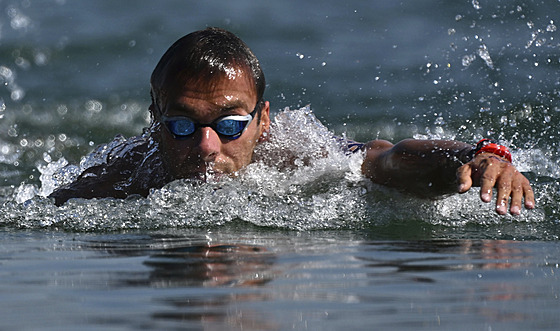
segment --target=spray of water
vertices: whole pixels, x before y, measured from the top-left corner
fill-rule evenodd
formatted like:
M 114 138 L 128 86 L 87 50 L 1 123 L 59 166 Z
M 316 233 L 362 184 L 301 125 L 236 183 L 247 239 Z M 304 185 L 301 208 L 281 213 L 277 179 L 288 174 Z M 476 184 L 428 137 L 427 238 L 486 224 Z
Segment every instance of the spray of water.
M 57 185 L 71 181 L 84 167 L 102 162 L 111 148 L 128 141 L 119 138 L 110 144 L 100 147 L 85 158 L 79 167 L 67 166 L 65 160 L 52 161 L 41 169 L 43 186 L 21 185 L 2 203 L 2 223 L 25 228 L 51 227 L 82 231 L 96 231 L 134 229 L 151 229 L 175 227 L 201 227 L 218 226 L 233 222 L 245 222 L 258 226 L 301 230 L 351 228 L 359 228 L 387 224 L 404 220 L 417 220 L 434 225 L 461 226 L 468 224 L 496 224 L 504 222 L 540 222 L 547 216 L 541 208 L 516 217 L 510 216 L 497 217 L 492 205 L 481 203 L 476 191 L 461 195 L 453 195 L 437 200 L 423 200 L 373 184 L 361 175 L 362 153 L 348 155 L 341 147 L 342 141 L 333 138 L 333 133 L 320 123 L 308 107 L 296 110 L 285 110 L 277 114 L 271 128 L 269 140 L 257 147 L 255 161 L 234 177 L 214 177 L 209 173 L 206 182 L 198 180 L 178 180 L 151 192 L 148 198 L 132 197 L 126 200 L 110 199 L 74 199 L 57 208 L 45 196 Z M 545 184 L 543 194 L 538 196 L 540 205 L 549 193 L 556 195 L 553 184 Z M 437 133 L 428 138 L 441 138 Z

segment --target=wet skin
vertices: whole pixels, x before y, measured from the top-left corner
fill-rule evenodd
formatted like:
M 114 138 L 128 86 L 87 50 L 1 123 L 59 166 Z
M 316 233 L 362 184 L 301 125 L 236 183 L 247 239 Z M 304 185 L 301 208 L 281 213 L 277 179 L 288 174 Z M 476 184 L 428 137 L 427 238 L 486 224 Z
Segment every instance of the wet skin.
M 496 201 L 496 213 L 501 214 L 507 214 L 509 205 L 509 212 L 515 215 L 520 214 L 523 203 L 526 209 L 533 209 L 535 205 L 534 195 L 529 182 L 512 164 L 503 158 L 489 153 L 482 153 L 470 160 L 468 156 L 472 151 L 472 145 L 455 141 L 431 140 L 420 140 L 406 139 L 394 145 L 388 141 L 378 140 L 372 141 L 366 144 L 366 157 L 362 166 L 363 173 L 374 182 L 426 195 L 443 192 L 451 188 L 453 192 L 465 193 L 474 186 L 479 186 L 481 201 L 490 202 L 492 198 L 493 187 L 497 188 Z
M 203 178 L 208 172 L 233 174 L 251 162 L 255 147 L 259 141 L 263 139 L 263 134 L 269 130 L 270 121 L 269 112 L 269 103 L 265 102 L 263 108 L 260 112 L 260 122 L 258 113 L 241 136 L 234 140 L 219 136 L 211 127 L 202 127 L 197 129 L 194 134 L 184 139 L 176 139 L 162 124 L 153 135 L 160 142 L 161 154 L 167 169 L 173 178 Z M 225 76 L 212 84 L 201 85 L 188 82 L 181 84 L 174 84 L 168 87 L 164 105 L 160 111 L 152 108 L 152 113 L 156 114 L 158 121 L 162 116 L 185 116 L 199 123 L 208 124 L 224 116 L 231 115 L 246 115 L 252 112 L 257 104 L 256 92 L 252 79 L 242 71 L 238 71 L 237 75 Z
M 480 197 L 485 202 L 490 202 L 492 197 L 492 188 L 497 187 L 496 211 L 500 214 L 506 214 L 508 210 L 513 214 L 520 214 L 523 200 L 526 208 L 530 209 L 534 208 L 534 197 L 528 180 L 509 162 L 493 154 L 483 153 L 470 160 L 469 156 L 472 150 L 472 145 L 456 141 L 430 140 L 416 140 L 408 139 L 394 145 L 386 141 L 378 140 L 367 143 L 366 154 L 362 169 L 365 175 L 377 183 L 409 190 L 413 193 L 422 193 L 422 189 L 433 195 L 440 194 L 450 187 L 455 192 L 464 193 L 474 186 L 481 186 Z M 163 126 L 158 131 L 162 154 L 167 168 L 174 178 L 201 178 L 208 172 L 233 174 L 251 162 L 254 149 L 264 132 L 268 131 L 270 122 L 268 101 L 262 111 L 260 123 L 253 121 L 238 140 L 230 140 L 220 136 L 210 127 L 199 128 L 192 136 L 182 140 L 175 139 Z M 186 116 L 197 122 L 208 124 L 223 116 L 230 115 L 246 115 L 253 110 L 257 102 L 252 80 L 239 71 L 240 75 L 224 77 L 213 84 L 201 85 L 185 83 L 169 85 L 166 103 L 161 112 L 165 116 Z
M 409 193 L 432 196 L 456 192 L 463 193 L 475 186 L 481 186 L 480 196 L 485 203 L 492 200 L 492 188 L 497 187 L 496 208 L 497 214 L 506 214 L 508 210 L 512 214 L 520 214 L 524 200 L 524 207 L 531 210 L 535 205 L 534 196 L 528 180 L 509 162 L 493 154 L 483 153 L 470 160 L 473 145 L 455 141 L 408 139 L 395 144 L 382 140 L 374 140 L 365 145 L 366 154 L 362 167 L 363 174 L 376 183 L 401 189 Z M 232 140 L 220 136 L 210 127 L 200 127 L 192 135 L 178 140 L 162 125 L 157 125 L 151 135 L 159 144 L 159 153 L 164 166 L 153 171 L 165 174 L 169 180 L 184 178 L 206 179 L 209 174 L 234 174 L 251 163 L 256 145 L 265 139 L 263 134 L 268 132 L 270 124 L 270 105 L 265 101 L 261 110 L 238 139 Z M 251 77 L 242 70 L 237 70 L 234 75 L 224 75 L 220 78 L 204 82 L 172 81 L 165 86 L 165 95 L 160 98 L 161 105 L 152 104 L 150 108 L 156 121 L 160 123 L 162 117 L 185 116 L 198 123 L 209 124 L 224 116 L 250 114 L 257 104 L 255 85 Z M 102 165 L 85 171 L 96 176 L 83 175 L 75 182 L 56 191 L 51 195 L 58 206 L 73 197 L 115 197 L 124 198 L 131 194 L 148 195 L 148 188 L 129 186 L 126 191 L 116 188 L 115 184 L 125 180 L 124 175 L 132 172 L 140 164 L 124 158 L 118 159 L 112 166 Z M 143 155 L 141 149 L 135 154 Z

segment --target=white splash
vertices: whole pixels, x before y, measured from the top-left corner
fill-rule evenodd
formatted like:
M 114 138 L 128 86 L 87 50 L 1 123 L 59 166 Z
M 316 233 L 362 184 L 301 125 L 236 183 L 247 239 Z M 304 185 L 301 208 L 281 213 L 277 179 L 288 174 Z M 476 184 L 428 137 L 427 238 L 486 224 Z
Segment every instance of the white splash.
M 44 198 L 57 184 L 73 178 L 84 167 L 102 162 L 113 143 L 118 143 L 120 139 L 100 147 L 84 159 L 79 167 L 69 168 L 63 159 L 49 163 L 41 169 L 43 186 L 40 190 L 31 185 L 22 185 L 15 189 L 13 203 L 6 201 L 2 207 L 3 215 L 2 224 L 15 224 L 19 227 L 54 227 L 80 231 L 89 230 L 100 231 L 130 229 L 147 229 L 177 227 L 200 227 L 217 226 L 240 221 L 259 226 L 300 230 L 358 228 L 419 219 L 435 225 L 463 226 L 468 223 L 481 224 L 495 224 L 504 220 L 540 222 L 544 216 L 540 210 L 525 213 L 518 217 L 497 217 L 491 204 L 481 203 L 476 190 L 460 195 L 453 195 L 436 201 L 418 199 L 372 183 L 361 175 L 362 152 L 348 155 L 341 148 L 341 141 L 319 121 L 308 107 L 296 110 L 284 110 L 277 115 L 271 125 L 269 140 L 257 147 L 255 161 L 234 177 L 220 177 L 205 183 L 198 180 L 178 180 L 150 193 L 148 198 L 132 197 L 128 199 L 72 199 L 60 207 L 55 207 L 50 200 Z M 438 131 L 431 138 L 453 138 Z M 70 169 L 66 174 L 60 169 Z M 558 194 L 553 191 L 547 194 Z
M 490 56 L 490 54 L 486 45 L 484 43 L 480 45 L 477 51 L 478 56 L 483 60 L 490 69 L 494 69 L 493 61 L 492 60 Z

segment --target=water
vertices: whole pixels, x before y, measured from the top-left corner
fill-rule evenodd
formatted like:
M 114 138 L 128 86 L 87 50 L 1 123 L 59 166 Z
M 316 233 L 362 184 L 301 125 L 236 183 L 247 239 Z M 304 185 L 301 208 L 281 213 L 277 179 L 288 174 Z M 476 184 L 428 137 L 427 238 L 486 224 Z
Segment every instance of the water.
M 250 1 L 189 3 L 182 1 L 137 1 L 133 7 L 123 2 L 7 1 L 0 2 L 0 168 L 0 276 L 0 328 L 12 329 L 322 329 L 518 329 L 556 329 L 559 321 L 559 177 L 559 84 L 557 73 L 560 63 L 557 1 L 409 1 L 344 1 L 255 3 Z M 144 198 L 124 200 L 73 200 L 58 209 L 45 197 L 57 184 L 51 174 L 65 165 L 76 165 L 67 175 L 96 158 L 82 158 L 99 145 L 111 142 L 118 133 L 128 137 L 139 134 L 148 123 L 149 74 L 167 47 L 184 34 L 207 26 L 220 26 L 231 30 L 245 40 L 260 59 L 268 81 L 266 96 L 276 117 L 271 143 L 258 148 L 259 159 L 235 179 L 223 179 L 204 184 L 187 181 L 174 182 Z M 473 143 L 490 135 L 512 148 L 515 165 L 528 176 L 535 190 L 538 207 L 517 217 L 495 215 L 492 206 L 480 202 L 476 191 L 427 202 L 371 184 L 360 176 L 361 155 L 344 156 L 329 139 L 334 134 L 364 141 L 378 138 L 396 141 L 407 137 L 456 139 Z M 277 169 L 287 156 L 299 167 Z
M 243 224 L 204 230 L 186 228 L 156 231 L 134 231 L 101 234 L 71 233 L 32 230 L 4 233 L 2 260 L 2 325 L 7 329 L 228 329 L 271 330 L 303 329 L 339 330 L 349 326 L 355 329 L 456 329 L 461 330 L 484 329 L 556 330 L 558 323 L 558 259 L 560 248 L 557 242 L 526 242 L 502 240 L 438 239 L 372 239 L 380 237 L 357 231 L 294 232 L 276 229 L 263 230 Z

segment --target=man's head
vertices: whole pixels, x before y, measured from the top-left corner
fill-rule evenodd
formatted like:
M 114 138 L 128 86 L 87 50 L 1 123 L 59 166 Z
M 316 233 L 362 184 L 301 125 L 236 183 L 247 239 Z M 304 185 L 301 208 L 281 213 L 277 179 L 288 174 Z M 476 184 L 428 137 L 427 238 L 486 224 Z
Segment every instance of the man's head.
M 152 134 L 160 144 L 161 151 L 168 171 L 175 178 L 201 177 L 209 170 L 222 173 L 233 173 L 251 162 L 253 151 L 258 141 L 269 128 L 269 104 L 262 99 L 265 87 L 265 78 L 257 59 L 245 43 L 233 34 L 221 29 L 212 28 L 191 33 L 180 39 L 171 46 L 158 63 L 151 77 L 152 104 L 150 110 L 155 121 L 160 123 Z
M 262 100 L 266 84 L 264 75 L 257 58 L 246 44 L 239 38 L 231 32 L 218 28 L 206 28 L 208 29 L 193 32 L 179 39 L 167 50 L 158 63 L 151 76 L 151 85 L 152 103 L 160 107 L 166 102 L 165 98 L 168 93 L 168 89 L 170 85 L 187 82 L 198 85 L 205 85 L 209 88 L 225 75 L 231 78 L 241 71 L 245 73 L 250 73 L 255 89 L 257 100 Z M 158 114 L 151 114 L 157 117 Z

